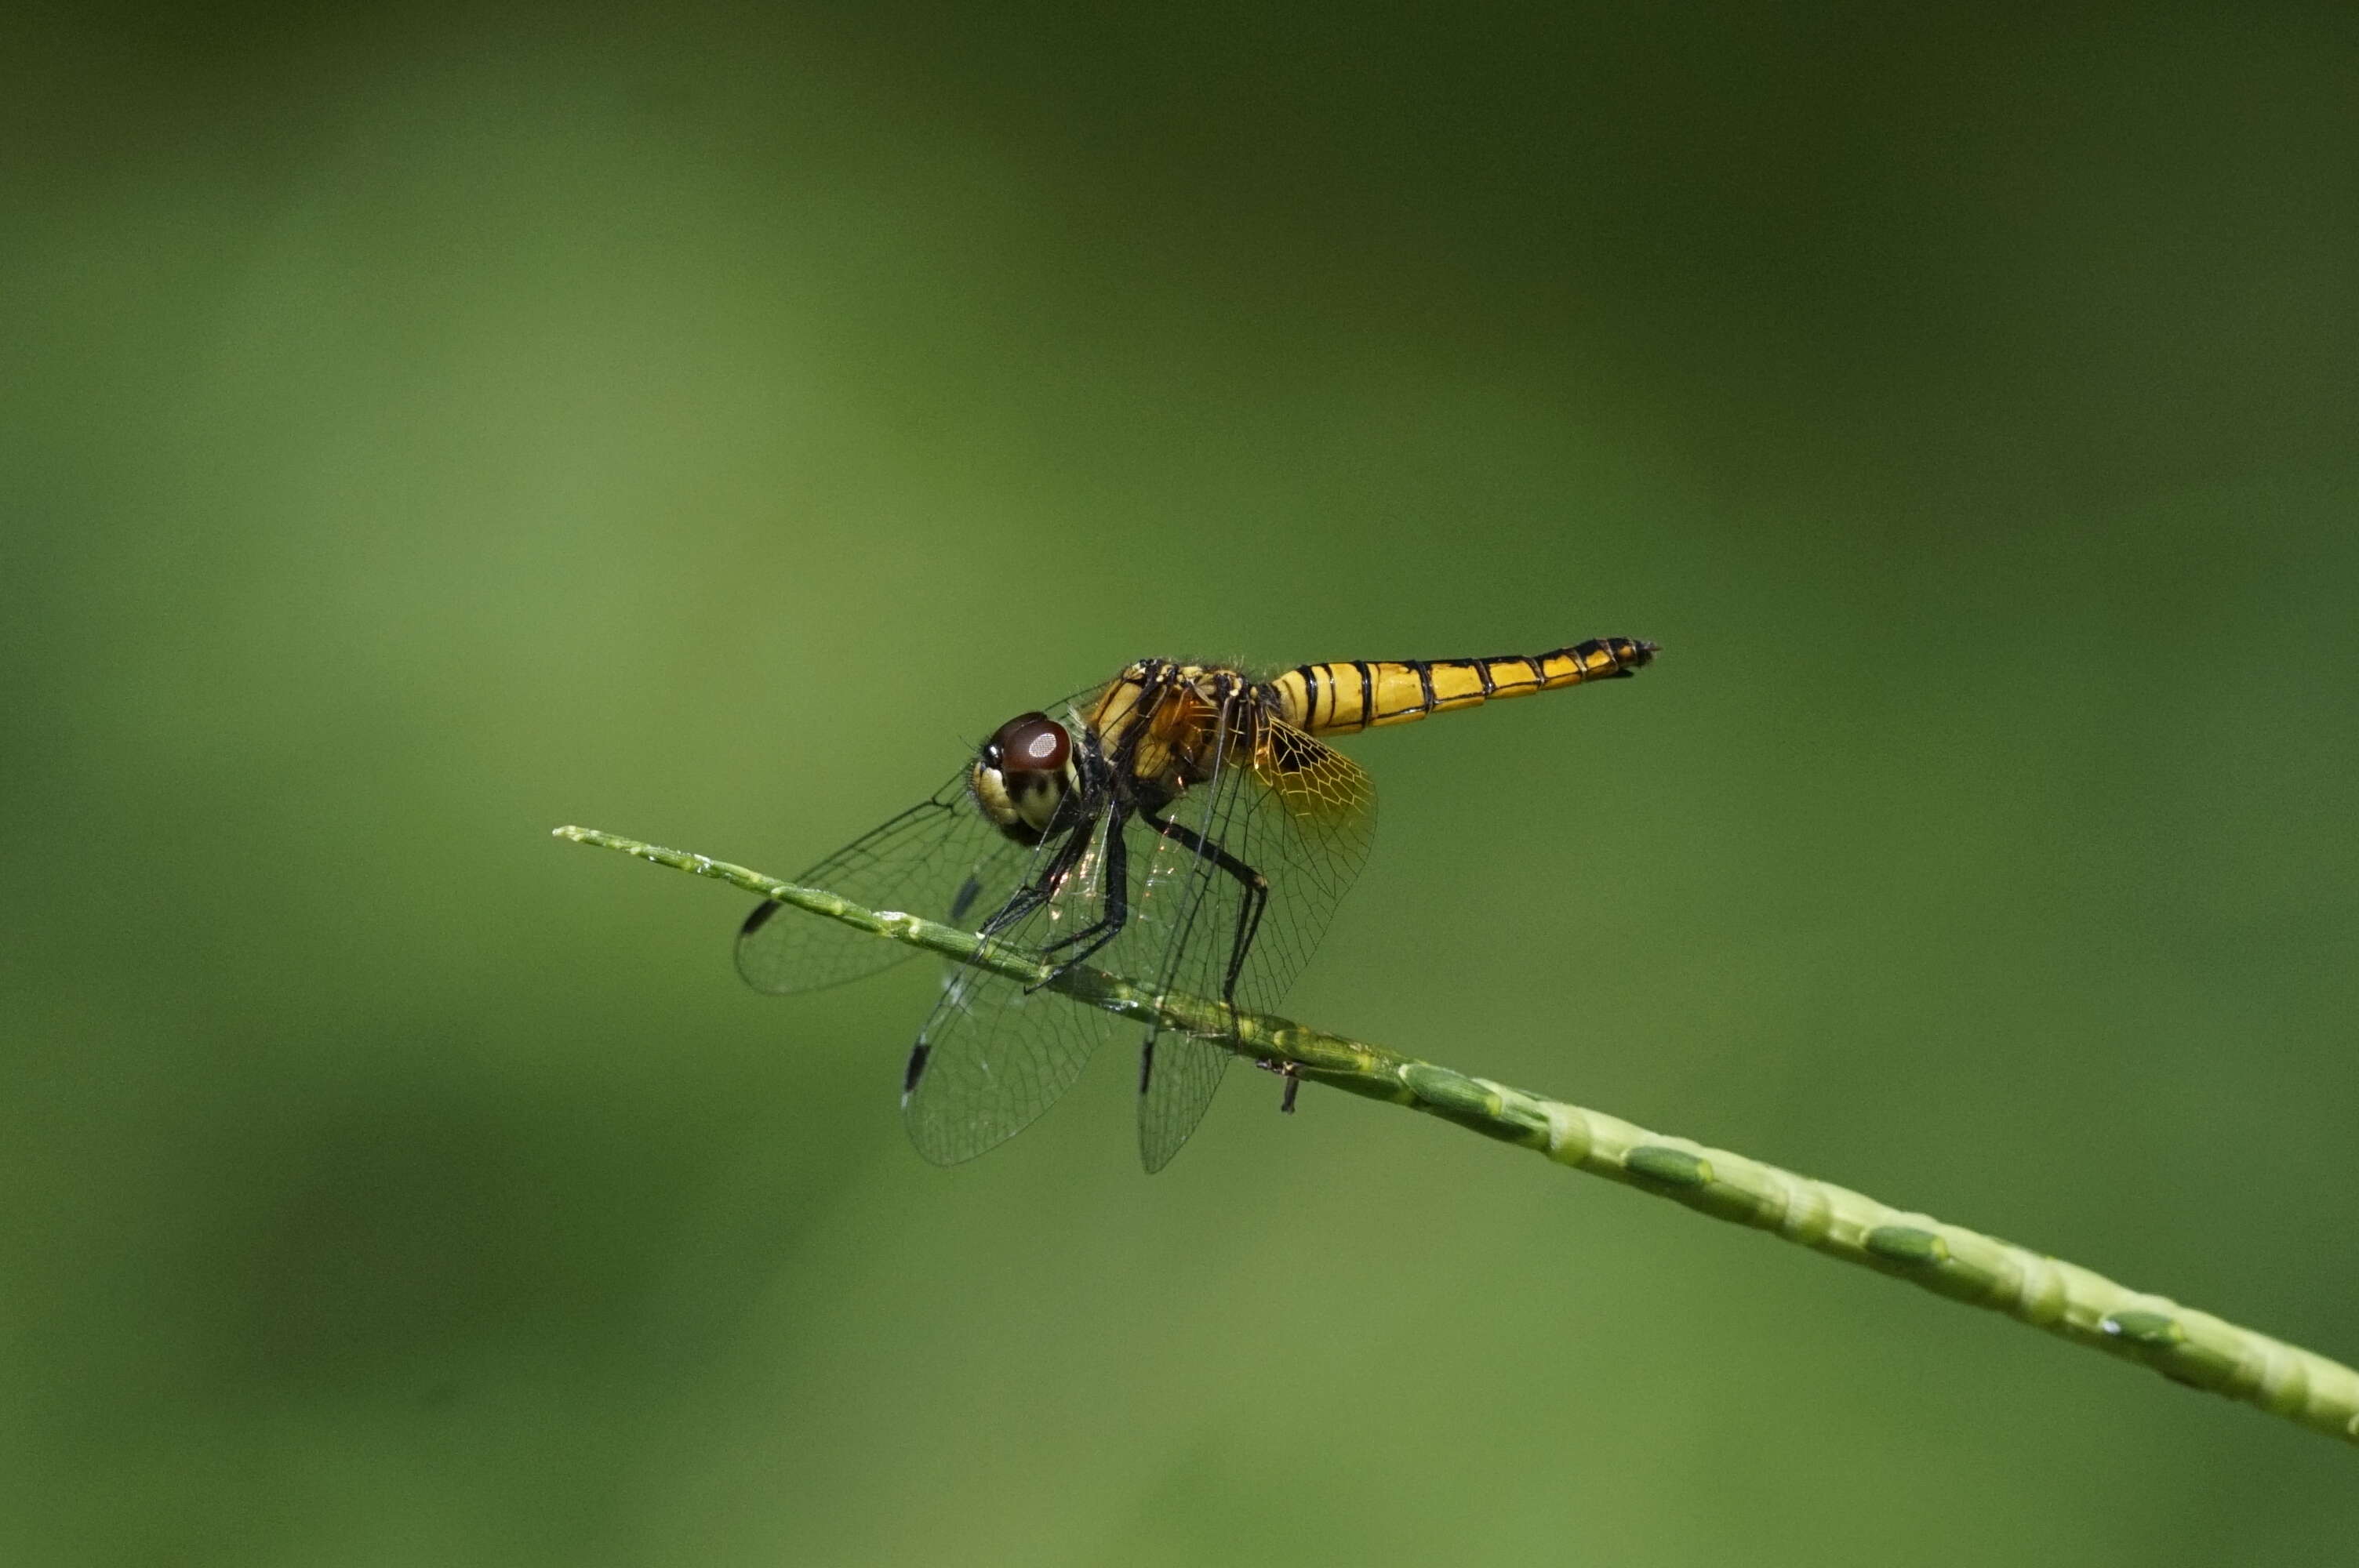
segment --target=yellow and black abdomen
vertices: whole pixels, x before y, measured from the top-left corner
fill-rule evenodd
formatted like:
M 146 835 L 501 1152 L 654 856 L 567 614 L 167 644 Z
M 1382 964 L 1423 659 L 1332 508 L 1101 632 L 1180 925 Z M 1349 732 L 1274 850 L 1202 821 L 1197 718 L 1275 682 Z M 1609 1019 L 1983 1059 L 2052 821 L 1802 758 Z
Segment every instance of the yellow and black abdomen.
M 1433 661 L 1359 661 L 1301 665 L 1268 682 L 1280 717 L 1314 735 L 1331 735 L 1418 719 L 1430 714 L 1606 678 L 1628 676 L 1652 659 L 1656 644 L 1615 637 L 1594 640 L 1540 654 Z

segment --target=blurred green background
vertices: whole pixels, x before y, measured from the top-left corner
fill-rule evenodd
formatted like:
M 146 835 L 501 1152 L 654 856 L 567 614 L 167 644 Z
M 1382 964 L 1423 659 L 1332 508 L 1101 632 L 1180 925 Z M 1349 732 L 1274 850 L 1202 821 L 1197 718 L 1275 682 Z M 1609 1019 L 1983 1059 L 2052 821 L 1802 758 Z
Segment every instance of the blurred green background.
M 791 872 L 935 784 L 998 720 L 1152 653 L 1252 661 L 1490 654 L 1619 633 L 1665 644 L 1643 677 L 1353 743 L 1384 795 L 1376 855 L 1288 1009 L 1307 1020 L 1724 1145 L 2009 1236 L 2344 1358 L 2359 1357 L 2359 1261 L 2351 1225 L 2359 643 L 2359 17 L 2347 6 L 2032 8 L 750 6 L 528 9 L 20 9 L 7 25 L 0 403 L 0 1539 L 23 1564 L 1364 1563 L 1368 1562 L 2319 1563 L 2359 1532 L 2349 1449 L 2104 1358 L 1399 1112 L 1316 1089 L 1282 1122 L 1269 1081 L 1239 1072 L 1184 1159 L 1144 1179 L 1115 1054 L 1027 1136 L 951 1173 L 907 1147 L 894 1101 L 926 966 L 809 1000 L 757 997 L 729 967 L 740 895 L 547 838 L 577 821 Z

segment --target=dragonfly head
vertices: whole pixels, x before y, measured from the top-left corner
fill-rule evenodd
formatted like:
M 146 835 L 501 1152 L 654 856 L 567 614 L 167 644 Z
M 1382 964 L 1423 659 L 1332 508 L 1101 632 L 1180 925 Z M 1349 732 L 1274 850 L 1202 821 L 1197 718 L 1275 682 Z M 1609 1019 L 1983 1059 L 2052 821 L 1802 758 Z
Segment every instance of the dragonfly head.
M 1006 833 L 1022 842 L 1036 843 L 1046 834 L 1068 799 L 1079 793 L 1079 780 L 1069 730 L 1040 712 L 1027 712 L 1006 722 L 981 748 L 970 779 L 980 808 Z

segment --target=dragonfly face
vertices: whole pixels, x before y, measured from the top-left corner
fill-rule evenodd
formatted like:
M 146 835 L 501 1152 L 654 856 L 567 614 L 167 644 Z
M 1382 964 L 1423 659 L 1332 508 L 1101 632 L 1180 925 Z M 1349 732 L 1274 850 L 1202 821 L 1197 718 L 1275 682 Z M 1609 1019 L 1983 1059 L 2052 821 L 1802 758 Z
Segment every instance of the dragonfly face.
M 1003 725 L 981 749 L 969 782 L 977 806 L 1011 839 L 1027 846 L 1038 845 L 1082 791 L 1071 735 L 1063 726 L 1037 711 L 1020 715 Z
M 1433 712 L 1632 673 L 1650 661 L 1654 645 L 1614 637 L 1537 655 L 1451 661 L 1307 665 L 1264 681 L 1230 668 L 1147 659 L 1048 712 L 1024 712 L 1000 727 L 950 784 L 798 877 L 861 903 L 960 925 L 1059 967 L 1089 962 L 1161 995 L 1186 993 L 1237 1010 L 1269 1011 L 1309 957 L 1364 858 L 1374 827 L 1374 791 L 1364 772 L 1321 738 L 1422 718 Z M 967 966 L 954 968 L 909 1056 L 902 1103 L 913 1141 L 938 1163 L 968 1159 L 1026 1127 L 1067 1087 L 1118 1019 Z M 738 937 L 738 968 L 756 989 L 782 993 L 829 986 L 885 968 L 911 952 L 828 922 L 776 918 L 781 906 L 766 902 L 749 915 Z M 1141 1158 L 1151 1172 L 1175 1155 L 1210 1104 L 1229 1054 L 1209 1041 L 1151 1028 L 1140 1044 Z

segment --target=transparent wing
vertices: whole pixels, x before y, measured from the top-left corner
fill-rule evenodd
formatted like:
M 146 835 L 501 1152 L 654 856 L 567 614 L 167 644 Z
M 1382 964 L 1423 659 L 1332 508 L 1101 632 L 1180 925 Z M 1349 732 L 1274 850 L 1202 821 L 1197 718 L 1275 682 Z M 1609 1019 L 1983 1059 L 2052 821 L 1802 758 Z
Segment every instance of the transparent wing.
M 1184 992 L 1256 1011 L 1273 1011 L 1314 951 L 1365 858 L 1375 825 L 1374 785 L 1355 762 L 1298 729 L 1265 716 L 1241 730 L 1241 703 L 1231 703 L 1219 714 L 1213 776 L 1172 804 L 1139 901 L 1139 924 L 1159 939 L 1153 976 L 1159 993 Z M 1169 1030 L 1150 1032 L 1142 1047 L 1139 1130 L 1141 1159 L 1150 1173 L 1167 1164 L 1191 1134 L 1213 1099 L 1231 1053 L 1197 1038 Z
M 1027 992 L 1021 985 L 969 965 L 956 968 L 913 1049 L 904 1088 L 904 1118 L 912 1141 L 928 1159 L 945 1165 L 971 1159 L 1025 1129 L 1067 1089 L 1118 1021 L 1114 1015 L 1049 991 Z M 1033 899 L 1019 887 L 1010 896 L 1017 900 L 979 927 L 997 944 L 1034 954 L 1104 919 L 1110 887 L 1133 888 L 1137 872 L 1103 816 L 1076 830 L 1088 838 L 1061 878 Z M 1131 934 L 1124 934 L 1090 961 L 1113 968 Z M 1058 845 L 1044 846 L 1036 874 L 1044 877 L 1053 867 Z
M 963 767 L 940 791 L 800 873 L 794 881 L 828 889 L 870 908 L 901 911 L 972 930 L 1005 904 L 1031 861 L 1034 850 L 1006 838 L 971 801 Z M 743 979 L 760 991 L 784 993 L 827 988 L 874 974 L 914 956 L 919 950 L 766 901 L 753 910 L 740 929 L 734 956 Z

